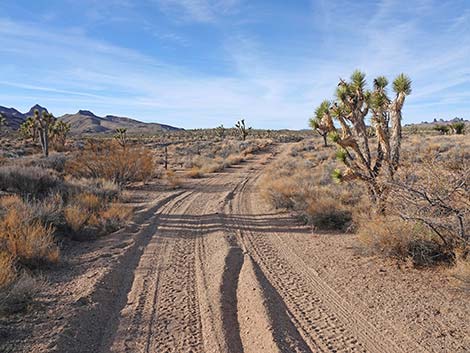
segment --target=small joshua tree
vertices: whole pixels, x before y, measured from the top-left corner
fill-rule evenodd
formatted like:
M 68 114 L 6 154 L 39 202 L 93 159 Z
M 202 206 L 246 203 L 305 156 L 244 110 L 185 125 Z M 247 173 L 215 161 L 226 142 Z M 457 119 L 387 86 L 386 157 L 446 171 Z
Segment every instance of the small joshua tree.
M 336 170 L 332 175 L 340 181 L 346 181 L 356 179 L 366 183 L 371 201 L 376 205 L 379 212 L 384 212 L 384 202 L 388 194 L 387 185 L 392 180 L 399 165 L 402 134 L 402 109 L 406 96 L 411 93 L 411 81 L 405 74 L 401 74 L 393 81 L 393 90 L 395 94 L 392 100 L 387 93 L 388 80 L 382 76 L 376 78 L 373 82 L 373 90 L 366 89 L 365 74 L 359 71 L 354 71 L 349 82 L 341 79 L 337 88 L 335 101 L 320 109 L 323 114 L 321 120 L 322 124 L 328 127 L 330 137 L 339 147 L 337 154 L 338 159 L 342 161 L 346 167 L 345 171 Z M 368 128 L 366 124 L 366 117 L 370 114 L 375 137 L 375 153 L 371 153 L 372 143 L 369 138 Z M 341 128 L 339 129 L 334 125 L 334 120 L 338 122 Z
M 64 150 L 67 138 L 67 137 L 71 129 L 71 125 L 68 123 L 59 120 L 55 122 L 55 124 L 51 126 L 51 130 L 50 132 L 52 140 L 56 148 L 57 149 Z
M 246 128 L 245 121 L 246 120 L 242 119 L 236 123 L 235 126 L 236 129 L 242 141 L 245 141 L 248 135 L 252 128 L 253 127 Z
M 127 129 L 125 128 L 119 128 L 117 129 L 116 130 L 116 134 L 115 132 L 114 138 L 122 148 L 126 148 L 126 147 L 128 143 Z
M 217 137 L 223 140 L 225 137 L 225 130 L 226 130 L 224 126 L 222 125 L 219 126 L 215 128 L 215 132 Z
M 33 130 L 37 131 L 40 141 L 44 156 L 48 157 L 49 153 L 49 135 L 53 125 L 55 124 L 55 119 L 53 115 L 44 110 L 41 115 L 38 109 L 34 110 L 33 124 Z
M 330 102 L 326 100 L 325 99 L 315 111 L 315 113 L 314 117 L 310 119 L 310 127 L 315 131 L 321 136 L 322 136 L 324 144 L 324 148 L 328 146 L 327 141 L 327 137 L 330 129 L 329 128 L 322 119 L 325 113 L 326 113 L 330 106 Z
M 28 117 L 25 122 L 20 125 L 20 132 L 21 136 L 25 139 L 27 139 L 31 138 L 33 142 L 36 142 L 38 137 L 38 133 L 37 124 L 34 118 L 35 117 Z

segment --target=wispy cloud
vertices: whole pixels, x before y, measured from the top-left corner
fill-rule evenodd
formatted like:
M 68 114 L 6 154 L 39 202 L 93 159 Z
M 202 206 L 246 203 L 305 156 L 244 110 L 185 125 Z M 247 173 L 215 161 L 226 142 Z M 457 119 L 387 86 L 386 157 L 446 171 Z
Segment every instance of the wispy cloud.
M 231 12 L 235 9 L 239 2 L 238 0 L 157 0 L 163 10 L 172 15 L 179 15 L 178 18 L 199 22 L 215 22 L 219 16 L 223 16 Z

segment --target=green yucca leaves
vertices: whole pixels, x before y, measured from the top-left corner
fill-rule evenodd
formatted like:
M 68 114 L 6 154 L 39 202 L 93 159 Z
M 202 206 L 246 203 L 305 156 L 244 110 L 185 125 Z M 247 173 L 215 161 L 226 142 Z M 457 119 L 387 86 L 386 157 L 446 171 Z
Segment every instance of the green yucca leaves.
M 388 84 L 388 79 L 384 76 L 378 76 L 378 77 L 374 79 L 374 89 L 379 90 L 384 90 Z
M 343 149 L 341 148 L 336 151 L 336 156 L 337 160 L 338 160 L 344 163 L 346 162 L 347 152 Z
M 409 77 L 402 73 L 402 74 L 398 75 L 396 79 L 394 80 L 393 85 L 393 89 L 397 94 L 402 93 L 406 95 L 412 94 L 411 93 L 411 80 Z
M 384 109 L 386 108 L 390 101 L 386 95 L 384 93 L 380 92 L 375 92 L 371 94 L 370 101 L 369 101 L 372 108 L 372 109 L 376 110 L 380 109 Z
M 337 142 L 341 139 L 340 138 L 339 134 L 335 131 L 331 131 L 328 135 L 328 137 L 331 141 L 336 143 Z
M 321 120 L 323 117 L 325 113 L 327 113 L 330 107 L 330 103 L 328 100 L 324 100 L 317 108 L 315 111 L 315 118 L 319 120 Z
M 318 129 L 319 127 L 319 122 L 316 117 L 315 118 L 311 118 L 309 122 L 310 123 L 310 127 L 313 129 Z
M 366 84 L 366 80 L 365 77 L 366 77 L 365 73 L 362 72 L 358 70 L 355 70 L 351 76 L 351 82 L 352 88 L 354 88 L 356 90 L 364 90 Z
M 343 175 L 341 171 L 342 170 L 336 169 L 334 171 L 333 169 L 332 176 L 331 174 L 333 180 L 338 183 L 342 181 Z

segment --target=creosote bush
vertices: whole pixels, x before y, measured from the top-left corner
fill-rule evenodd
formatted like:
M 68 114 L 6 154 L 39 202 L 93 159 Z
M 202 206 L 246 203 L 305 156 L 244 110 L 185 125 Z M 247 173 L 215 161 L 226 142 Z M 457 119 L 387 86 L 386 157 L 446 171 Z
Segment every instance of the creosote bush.
M 101 178 L 109 180 L 121 186 L 124 186 L 132 182 L 143 181 L 147 181 L 153 178 L 156 174 L 156 168 L 152 151 L 144 147 L 128 146 L 123 147 L 115 141 L 97 141 L 89 140 L 83 150 L 79 152 L 77 156 L 67 162 L 66 169 L 67 172 L 77 178 Z

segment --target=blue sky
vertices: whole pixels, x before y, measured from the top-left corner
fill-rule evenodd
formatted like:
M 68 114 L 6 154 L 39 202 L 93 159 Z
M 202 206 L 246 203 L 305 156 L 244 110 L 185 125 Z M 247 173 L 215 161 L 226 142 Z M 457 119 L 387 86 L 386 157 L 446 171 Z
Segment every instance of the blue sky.
M 339 77 L 348 77 L 355 68 L 365 71 L 370 79 L 379 74 L 392 78 L 403 71 L 413 79 L 413 91 L 404 110 L 405 123 L 459 116 L 470 119 L 470 1 L 400 0 L 367 1 L 285 0 L 264 1 L 246 0 L 47 0 L 1 0 L 0 5 L 0 105 L 12 106 L 24 111 L 36 103 L 47 106 L 56 116 L 88 108 L 99 115 L 113 114 L 189 128 L 201 127 L 230 126 L 242 116 L 255 128 L 306 128 L 315 107 L 321 100 L 331 97 Z

